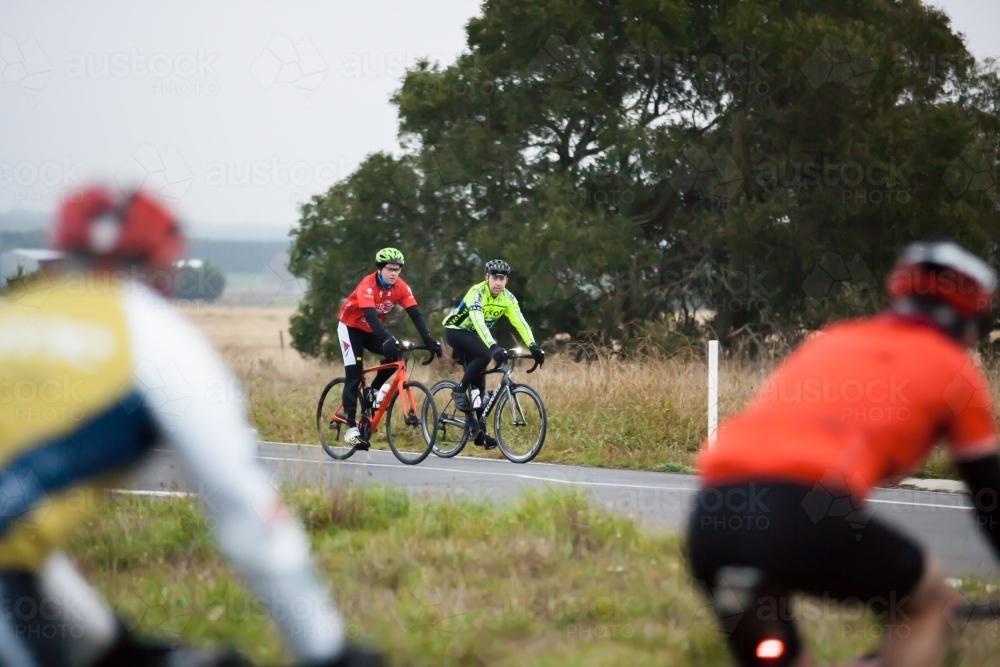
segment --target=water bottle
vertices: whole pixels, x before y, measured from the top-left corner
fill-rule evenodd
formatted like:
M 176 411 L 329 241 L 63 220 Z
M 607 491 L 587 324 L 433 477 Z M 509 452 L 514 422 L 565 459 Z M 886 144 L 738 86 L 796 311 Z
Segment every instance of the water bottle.
M 483 401 L 483 405 L 485 406 L 489 405 L 491 400 L 494 393 L 494 391 L 492 390 L 488 390 L 484 395 Z
M 482 403 L 479 389 L 475 387 L 470 388 L 471 404 L 472 408 L 477 410 L 481 407 Z
M 376 410 L 380 408 L 381 405 L 389 391 L 391 384 L 387 382 L 380 387 L 374 401 L 374 407 Z

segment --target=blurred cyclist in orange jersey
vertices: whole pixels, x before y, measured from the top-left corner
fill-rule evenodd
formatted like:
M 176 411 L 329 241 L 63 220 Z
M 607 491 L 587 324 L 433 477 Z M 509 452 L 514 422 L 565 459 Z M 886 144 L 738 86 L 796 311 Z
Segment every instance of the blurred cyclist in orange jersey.
M 873 516 L 867 500 L 872 487 L 902 477 L 922 464 L 939 438 L 945 441 L 960 474 L 976 500 L 978 524 L 1000 557 L 1000 513 L 996 501 L 1000 480 L 990 388 L 966 351 L 986 335 L 997 277 L 988 264 L 953 243 L 915 243 L 904 250 L 886 282 L 890 306 L 886 312 L 868 319 L 838 323 L 806 341 L 779 365 L 747 407 L 721 425 L 714 445 L 704 448 L 697 462 L 703 485 L 688 527 L 688 555 L 693 574 L 712 601 L 721 627 L 740 666 L 808 666 L 788 597 L 793 591 L 833 600 L 857 599 L 888 625 L 877 657 L 860 660 L 855 664 L 915 667 L 937 666 L 942 654 L 947 608 L 953 598 L 939 564 L 917 544 Z
M 53 246 L 69 254 L 64 267 L 39 285 L 30 283 L 10 291 L 0 302 L 0 374 L 4 386 L 37 388 L 0 401 L 0 667 L 231 665 L 244 664 L 237 654 L 170 647 L 130 633 L 59 550 L 69 532 L 88 518 L 74 490 L 101 489 L 148 460 L 158 444 L 169 448 L 198 489 L 220 550 L 254 593 L 254 608 L 267 609 L 298 663 L 320 667 L 376 667 L 383 664 L 378 656 L 346 643 L 343 621 L 311 559 L 307 537 L 299 522 L 284 510 L 266 471 L 257 463 L 242 401 L 219 401 L 212 391 L 235 382 L 204 335 L 147 286 L 151 278 L 163 290 L 169 289 L 171 265 L 181 252 L 183 239 L 173 215 L 147 194 L 120 195 L 98 187 L 74 195 L 61 209 L 53 233 Z M 171 409 L 175 397 L 188 397 L 180 415 Z

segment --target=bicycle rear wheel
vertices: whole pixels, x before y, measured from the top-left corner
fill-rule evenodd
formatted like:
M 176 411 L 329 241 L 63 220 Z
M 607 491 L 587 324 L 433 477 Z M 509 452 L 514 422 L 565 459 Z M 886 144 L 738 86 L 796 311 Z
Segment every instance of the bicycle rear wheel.
M 508 390 L 503 390 L 495 406 L 494 427 L 499 447 L 506 458 L 514 463 L 527 463 L 537 456 L 544 442 L 547 428 L 547 419 L 542 399 L 535 390 L 526 385 L 512 384 Z
M 433 438 L 428 442 L 424 435 L 430 430 L 424 423 L 434 424 L 438 418 L 435 405 L 428 415 L 427 404 L 433 405 L 430 392 L 426 386 L 416 381 L 407 381 L 393 397 L 388 407 L 386 418 L 386 432 L 389 445 L 396 457 L 405 464 L 412 465 L 422 462 L 429 454 L 434 444 Z
M 342 442 L 342 438 L 347 429 L 346 418 L 342 409 L 342 394 L 345 377 L 340 377 L 329 382 L 323 390 L 319 399 L 316 415 L 316 425 L 321 445 L 328 455 L 337 460 L 344 460 L 350 457 L 355 451 L 355 446 Z
M 465 413 L 456 409 L 451 394 L 452 390 L 458 386 L 456 382 L 449 380 L 443 380 L 433 385 L 430 392 L 431 396 L 424 406 L 424 425 L 436 425 L 432 432 L 429 427 L 425 433 L 425 439 L 432 444 L 432 451 L 438 456 L 444 458 L 450 458 L 462 451 L 469 438 L 469 426 L 467 422 Z M 437 415 L 432 421 L 427 413 L 432 410 L 436 411 Z

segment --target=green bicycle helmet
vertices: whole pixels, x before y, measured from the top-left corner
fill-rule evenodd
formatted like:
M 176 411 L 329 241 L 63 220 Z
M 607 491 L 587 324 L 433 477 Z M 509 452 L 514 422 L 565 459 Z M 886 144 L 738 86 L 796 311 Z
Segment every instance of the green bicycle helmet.
M 400 265 L 404 265 L 404 255 L 397 248 L 388 247 L 380 250 L 376 253 L 376 263 L 379 268 L 383 268 L 387 263 L 396 263 Z

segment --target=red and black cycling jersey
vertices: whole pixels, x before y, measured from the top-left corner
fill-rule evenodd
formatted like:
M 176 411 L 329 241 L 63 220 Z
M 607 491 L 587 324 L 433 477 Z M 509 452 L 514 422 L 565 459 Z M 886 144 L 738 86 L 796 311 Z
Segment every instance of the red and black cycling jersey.
M 386 315 L 398 303 L 405 309 L 416 306 L 417 302 L 410 288 L 401 277 L 397 277 L 396 282 L 387 289 L 380 285 L 377 277 L 379 272 L 375 272 L 362 279 L 354 291 L 344 300 L 337 319 L 349 327 L 372 333 L 372 329 L 366 320 L 364 314 L 364 308 L 374 308 L 380 322 Z

